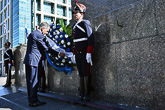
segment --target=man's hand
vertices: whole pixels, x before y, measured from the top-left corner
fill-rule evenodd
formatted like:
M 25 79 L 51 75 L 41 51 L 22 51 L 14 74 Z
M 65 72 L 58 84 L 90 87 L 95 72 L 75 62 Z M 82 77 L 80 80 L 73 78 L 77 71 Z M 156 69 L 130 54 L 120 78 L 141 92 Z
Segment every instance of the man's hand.
M 65 55 L 65 53 L 60 52 L 59 55 L 60 57 L 64 57 Z

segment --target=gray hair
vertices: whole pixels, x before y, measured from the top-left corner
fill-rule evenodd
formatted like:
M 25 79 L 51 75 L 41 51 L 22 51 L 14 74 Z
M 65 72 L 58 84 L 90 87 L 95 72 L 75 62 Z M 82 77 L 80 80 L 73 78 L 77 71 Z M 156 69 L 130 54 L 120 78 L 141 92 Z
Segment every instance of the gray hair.
M 39 29 L 42 29 L 44 27 L 46 30 L 49 26 L 50 27 L 48 23 L 46 22 L 42 22 L 39 26 L 38 30 Z

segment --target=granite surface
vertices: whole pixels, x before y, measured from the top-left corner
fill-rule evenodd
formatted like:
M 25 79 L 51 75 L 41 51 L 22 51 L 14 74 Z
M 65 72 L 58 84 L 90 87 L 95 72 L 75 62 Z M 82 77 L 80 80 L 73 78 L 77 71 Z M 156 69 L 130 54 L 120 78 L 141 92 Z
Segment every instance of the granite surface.
M 15 84 L 20 86 L 24 86 L 25 88 L 26 84 L 26 78 L 25 69 L 25 65 L 23 63 L 24 58 L 26 51 L 26 47 L 27 49 L 26 44 L 19 46 L 15 48 L 14 49 L 13 53 L 14 51 L 14 60 L 15 74 Z
M 90 20 L 95 37 L 95 41 L 93 59 L 93 66 L 91 67 L 92 81 L 92 85 L 94 86 L 94 90 L 92 93 L 92 98 L 102 100 L 109 102 L 114 102 L 136 106 L 145 107 L 151 108 L 157 110 L 164 110 L 165 106 L 165 91 L 164 87 L 165 83 L 165 28 L 165 7 L 164 9 L 165 1 L 163 0 L 106 0 L 83 0 L 80 2 L 87 6 L 88 11 L 85 16 L 85 18 Z M 79 81 L 78 72 L 75 65 L 71 76 L 65 74 L 65 73 L 57 71 L 47 63 L 46 75 L 47 73 L 48 90 L 65 94 L 73 95 L 78 96 L 78 91 Z M 19 65 L 16 65 L 17 83 L 25 84 L 24 81 L 24 73 L 22 61 L 20 58 L 24 56 L 24 47 L 16 48 L 16 61 Z M 72 4 L 74 1 L 72 0 Z

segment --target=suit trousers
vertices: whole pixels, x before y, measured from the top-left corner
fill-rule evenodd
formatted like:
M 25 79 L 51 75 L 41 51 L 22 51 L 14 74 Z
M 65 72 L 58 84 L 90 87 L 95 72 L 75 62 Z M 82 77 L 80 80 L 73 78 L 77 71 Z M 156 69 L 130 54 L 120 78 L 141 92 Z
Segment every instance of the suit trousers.
M 27 87 L 28 95 L 28 99 L 30 103 L 34 103 L 38 101 L 38 98 L 37 93 L 40 80 L 41 74 L 40 69 L 41 71 L 41 66 L 39 65 L 38 67 L 27 65 L 25 65 L 26 71 L 26 77 Z

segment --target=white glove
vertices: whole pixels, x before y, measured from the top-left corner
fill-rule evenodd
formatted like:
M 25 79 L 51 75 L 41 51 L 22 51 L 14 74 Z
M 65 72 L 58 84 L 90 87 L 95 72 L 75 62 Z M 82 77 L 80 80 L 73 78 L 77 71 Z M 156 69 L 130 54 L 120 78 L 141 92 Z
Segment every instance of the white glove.
M 76 64 L 75 56 L 74 54 L 71 58 L 71 61 L 74 63 L 72 64 Z
M 93 65 L 91 55 L 91 53 L 87 53 L 86 56 L 87 63 L 90 63 L 92 67 Z
M 8 66 L 10 70 L 11 64 L 12 63 L 8 63 Z

